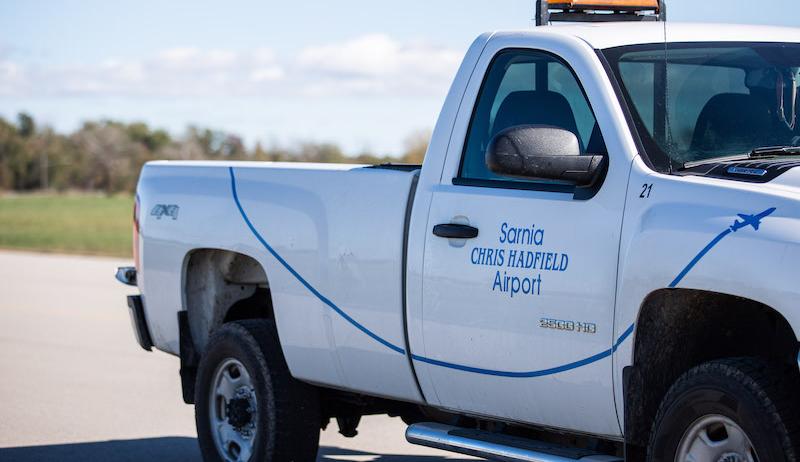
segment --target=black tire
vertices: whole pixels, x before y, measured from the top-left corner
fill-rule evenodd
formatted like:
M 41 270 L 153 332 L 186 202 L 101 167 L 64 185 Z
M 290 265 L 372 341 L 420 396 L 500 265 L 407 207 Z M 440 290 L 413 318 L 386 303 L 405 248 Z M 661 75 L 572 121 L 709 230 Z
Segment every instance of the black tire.
M 783 366 L 771 364 L 756 358 L 736 358 L 708 362 L 700 365 L 683 374 L 671 387 L 662 402 L 656 417 L 648 446 L 647 462 L 675 462 L 681 441 L 690 429 L 703 418 L 713 421 L 717 415 L 729 419 L 739 426 L 748 438 L 760 462 L 796 462 L 798 429 L 797 401 L 793 396 L 796 391 L 797 373 Z M 725 441 L 728 437 L 723 425 L 718 425 L 719 431 L 706 433 L 712 441 Z M 723 454 L 711 461 L 724 460 L 739 461 L 734 457 L 724 458 Z
M 227 460 L 217 449 L 211 427 L 210 405 L 214 376 L 218 366 L 228 359 L 235 359 L 243 365 L 253 382 L 257 404 L 256 428 L 250 462 L 315 462 L 318 449 L 321 418 L 318 392 L 315 388 L 291 377 L 280 346 L 274 322 L 266 320 L 244 320 L 225 324 L 212 334 L 199 365 L 195 390 L 195 414 L 199 445 L 205 462 L 219 462 Z

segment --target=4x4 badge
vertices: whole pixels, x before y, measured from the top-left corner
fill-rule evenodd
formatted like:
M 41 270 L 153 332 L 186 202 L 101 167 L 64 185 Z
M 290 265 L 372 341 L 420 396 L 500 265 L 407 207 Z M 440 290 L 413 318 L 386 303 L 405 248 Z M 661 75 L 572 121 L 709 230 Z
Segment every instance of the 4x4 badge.
M 150 215 L 155 217 L 160 220 L 164 216 L 170 217 L 174 220 L 178 219 L 179 206 L 174 204 L 157 204 L 152 208 Z

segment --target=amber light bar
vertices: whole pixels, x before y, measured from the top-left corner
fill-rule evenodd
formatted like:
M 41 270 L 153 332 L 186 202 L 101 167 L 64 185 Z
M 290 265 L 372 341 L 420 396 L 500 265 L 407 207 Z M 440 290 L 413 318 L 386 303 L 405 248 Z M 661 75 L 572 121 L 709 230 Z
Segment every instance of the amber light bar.
M 595 10 L 618 11 L 643 11 L 645 10 L 658 11 L 660 6 L 658 0 L 573 0 L 569 1 L 552 1 L 548 3 L 551 9 L 574 10 Z
M 536 20 L 538 25 L 544 25 L 554 22 L 603 22 L 626 21 L 650 21 L 665 20 L 665 11 L 664 0 L 537 0 Z

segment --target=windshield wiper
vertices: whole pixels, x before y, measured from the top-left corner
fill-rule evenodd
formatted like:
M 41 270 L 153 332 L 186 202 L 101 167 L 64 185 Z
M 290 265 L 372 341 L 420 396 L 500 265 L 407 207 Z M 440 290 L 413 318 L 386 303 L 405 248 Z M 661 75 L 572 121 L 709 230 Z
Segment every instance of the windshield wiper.
M 767 147 L 759 147 L 754 149 L 748 153 L 735 155 L 720 156 L 711 158 L 688 162 L 684 163 L 679 170 L 683 170 L 711 163 L 722 162 L 741 161 L 751 159 L 755 159 L 785 156 L 791 156 L 800 155 L 800 146 L 771 146 Z
M 773 146 L 771 147 L 762 147 L 753 149 L 749 155 L 749 158 L 757 158 L 778 156 L 787 155 L 796 155 L 800 154 L 800 146 Z

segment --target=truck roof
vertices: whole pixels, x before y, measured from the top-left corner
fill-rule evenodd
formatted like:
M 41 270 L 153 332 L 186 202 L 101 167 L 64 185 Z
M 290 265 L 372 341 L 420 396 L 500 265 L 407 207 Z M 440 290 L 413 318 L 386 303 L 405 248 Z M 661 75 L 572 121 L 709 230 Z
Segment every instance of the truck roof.
M 659 22 L 608 22 L 604 23 L 559 24 L 537 27 L 526 33 L 553 33 L 581 38 L 597 50 L 627 45 L 657 43 L 663 43 L 665 23 Z M 772 26 L 666 22 L 668 42 L 800 42 L 800 28 Z M 499 32 L 495 35 L 516 34 L 519 32 Z

